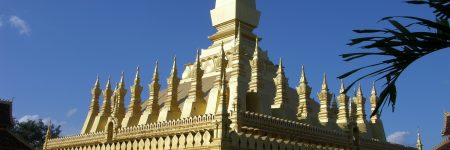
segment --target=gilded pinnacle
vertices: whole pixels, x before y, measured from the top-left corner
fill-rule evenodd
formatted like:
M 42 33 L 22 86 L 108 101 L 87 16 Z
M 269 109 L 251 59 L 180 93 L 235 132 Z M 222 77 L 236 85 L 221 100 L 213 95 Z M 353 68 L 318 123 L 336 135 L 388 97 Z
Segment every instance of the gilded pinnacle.
M 358 89 L 356 95 L 358 96 L 362 96 L 363 95 L 362 92 L 361 84 L 359 83 Z
M 99 76 L 98 74 L 95 82 L 94 88 L 99 89 L 100 89 L 99 80 Z
M 140 72 L 140 68 L 141 67 L 137 66 L 137 69 L 134 81 L 134 84 L 137 85 L 140 83 L 140 74 L 139 76 Z
M 117 82 L 116 81 L 114 90 L 116 91 L 119 87 L 119 82 Z
M 49 122 L 46 134 L 46 138 L 49 137 L 51 137 L 51 132 L 52 124 L 50 120 Z
M 258 55 L 259 42 L 259 38 L 257 37 L 256 36 L 255 45 L 254 57 L 257 57 Z
M 176 65 L 176 56 L 174 56 L 172 70 L 171 71 L 171 75 L 172 75 L 176 76 L 177 72 Z
M 322 86 L 322 90 L 324 90 L 328 91 L 328 86 L 325 72 L 324 74 Z
M 417 144 L 421 144 L 421 137 L 420 132 L 420 128 L 418 128 L 417 133 L 418 131 L 417 136 L 418 136 L 417 140 Z
M 106 90 L 111 90 L 111 86 L 110 82 L 111 80 L 111 76 L 109 76 L 106 86 Z
M 341 78 L 340 82 L 341 80 L 340 85 L 340 94 L 344 94 L 345 90 L 345 88 L 343 80 Z
M 121 77 L 119 85 L 120 88 L 124 88 L 125 86 L 124 76 L 124 72 L 122 70 Z
M 158 61 L 157 59 L 155 66 L 153 75 L 152 80 L 155 81 L 159 79 L 158 66 Z
M 283 68 L 282 61 L 281 57 L 279 60 L 278 73 L 283 73 Z
M 372 89 L 371 94 L 376 96 L 377 94 L 376 90 L 375 81 L 373 81 Z
M 305 83 L 306 84 L 307 83 L 307 79 L 305 74 L 304 65 L 302 65 L 302 69 L 301 74 L 300 83 Z

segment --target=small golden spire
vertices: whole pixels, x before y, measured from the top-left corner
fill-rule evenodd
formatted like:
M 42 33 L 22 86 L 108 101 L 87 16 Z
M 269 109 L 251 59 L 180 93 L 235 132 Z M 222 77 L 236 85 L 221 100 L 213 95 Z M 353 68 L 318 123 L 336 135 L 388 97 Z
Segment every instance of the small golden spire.
M 371 94 L 376 96 L 377 95 L 376 88 L 375 81 L 373 81 Z
M 138 64 L 137 69 L 135 77 L 134 82 L 135 85 L 139 85 L 140 81 L 140 68 Z
M 176 65 L 177 67 L 176 60 L 176 54 L 173 59 L 173 64 L 170 75 L 176 76 L 177 74 L 177 70 Z
M 50 139 L 52 135 L 50 134 L 52 134 L 51 131 L 52 125 L 51 121 L 49 121 L 47 130 L 46 135 L 46 140 Z
M 98 113 L 99 105 L 98 103 L 99 97 L 101 94 L 101 90 L 99 81 L 99 77 L 97 74 L 97 76 L 94 87 L 93 87 L 91 91 L 92 97 L 91 105 L 90 106 L 90 111 L 95 114 Z
M 124 73 L 122 70 L 121 77 L 119 84 L 119 88 L 124 88 L 125 86 L 124 77 Z
M 304 65 L 302 65 L 301 74 L 300 83 L 307 83 L 307 79 L 305 73 Z
M 43 142 L 45 142 L 43 146 L 43 150 L 46 150 L 47 148 L 48 141 L 51 137 L 52 136 L 51 133 L 52 135 L 51 130 L 52 126 L 51 125 L 51 120 L 48 125 L 47 131 L 45 137 L 45 141 Z
M 345 91 L 345 87 L 343 79 L 341 79 L 340 82 L 340 94 L 346 94 L 344 93 Z
M 362 90 L 361 83 L 359 83 L 358 89 L 356 93 L 357 96 L 362 96 L 363 94 L 362 95 Z
M 420 128 L 418 128 L 417 133 L 418 131 L 417 136 L 417 145 L 416 145 L 418 150 L 422 150 L 423 145 L 422 145 L 420 132 Z
M 254 58 L 256 56 L 257 57 L 258 56 L 259 46 L 259 39 L 260 38 L 256 37 L 255 43 L 255 47 L 254 56 L 253 54 Z
M 279 61 L 278 69 L 278 73 L 283 73 L 284 72 L 282 62 L 282 58 L 280 58 Z
M 324 90 L 328 91 L 328 86 L 327 82 L 326 73 L 324 73 L 322 87 L 321 89 Z
M 98 84 L 100 84 L 99 81 L 99 75 L 97 75 L 94 87 L 96 89 L 100 89 L 100 85 Z
M 111 81 L 111 77 L 110 75 L 107 81 L 106 88 L 106 90 L 111 90 L 111 86 L 110 81 Z
M 159 79 L 158 66 L 158 59 L 155 64 L 155 66 L 152 79 L 154 81 Z

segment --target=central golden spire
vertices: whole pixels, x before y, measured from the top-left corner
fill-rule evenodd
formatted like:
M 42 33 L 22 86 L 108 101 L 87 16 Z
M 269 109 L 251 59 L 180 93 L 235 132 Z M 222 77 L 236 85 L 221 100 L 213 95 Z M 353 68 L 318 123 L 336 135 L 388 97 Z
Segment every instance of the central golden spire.
M 256 0 L 216 0 L 215 7 L 211 12 L 212 25 L 216 27 L 231 21 L 235 22 L 239 21 L 250 25 L 254 27 L 257 27 L 259 23 L 260 16 L 260 12 L 256 9 Z

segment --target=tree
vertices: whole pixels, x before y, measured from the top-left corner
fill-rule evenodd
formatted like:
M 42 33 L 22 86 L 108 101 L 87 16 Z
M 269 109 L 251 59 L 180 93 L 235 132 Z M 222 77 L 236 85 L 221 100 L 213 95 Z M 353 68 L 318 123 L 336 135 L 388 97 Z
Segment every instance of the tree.
M 45 141 L 45 138 L 48 127 L 48 125 L 43 122 L 42 119 L 40 119 L 36 121 L 32 120 L 29 120 L 25 122 L 16 122 L 12 131 L 13 132 L 17 135 L 23 138 L 24 140 L 29 142 L 34 148 L 38 149 L 42 149 L 42 147 Z M 60 127 L 60 125 L 56 126 L 53 124 L 51 124 L 51 132 L 52 138 L 58 137 L 61 132 Z
M 351 61 L 357 59 L 366 58 L 372 56 L 380 56 L 386 59 L 379 62 L 358 68 L 350 71 L 337 77 L 341 79 L 346 78 L 360 71 L 369 69 L 370 73 L 362 75 L 347 86 L 345 92 L 347 92 L 354 84 L 363 79 L 375 77 L 377 81 L 385 79 L 384 88 L 380 94 L 380 99 L 377 103 L 376 108 L 372 115 L 380 114 L 386 103 L 392 106 L 392 111 L 394 111 L 397 95 L 396 82 L 404 70 L 415 61 L 431 53 L 445 49 L 450 46 L 450 29 L 448 21 L 450 14 L 450 0 L 409 0 L 405 3 L 417 5 L 428 5 L 433 11 L 436 17 L 435 21 L 418 17 L 410 16 L 392 16 L 381 19 L 381 21 L 388 21 L 395 29 L 384 28 L 386 29 L 373 29 L 353 30 L 359 34 L 369 34 L 371 35 L 357 38 L 351 40 L 350 46 L 361 45 L 362 52 L 348 53 L 340 55 L 346 61 Z M 403 24 L 399 21 L 409 21 L 409 24 Z

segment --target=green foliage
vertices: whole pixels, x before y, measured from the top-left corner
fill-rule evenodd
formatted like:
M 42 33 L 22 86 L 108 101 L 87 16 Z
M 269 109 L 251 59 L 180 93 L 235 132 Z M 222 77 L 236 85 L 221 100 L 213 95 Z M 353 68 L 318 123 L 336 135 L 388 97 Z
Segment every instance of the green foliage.
M 370 56 L 381 56 L 386 59 L 379 62 L 358 68 L 345 73 L 338 77 L 341 79 L 346 78 L 362 70 L 371 69 L 370 72 L 361 76 L 355 80 L 345 89 L 346 93 L 354 84 L 363 79 L 375 77 L 377 81 L 385 79 L 384 88 L 380 94 L 380 99 L 374 112 L 372 112 L 372 116 L 381 113 L 382 109 L 385 104 L 391 105 L 393 112 L 395 107 L 397 94 L 396 87 L 396 82 L 404 70 L 411 64 L 420 58 L 429 54 L 440 50 L 447 49 L 450 45 L 450 28 L 448 22 L 450 14 L 450 0 L 410 0 L 405 3 L 420 5 L 427 5 L 433 9 L 436 17 L 435 21 L 412 16 L 397 16 L 385 17 L 380 21 L 387 21 L 392 25 L 394 29 L 372 29 L 354 30 L 355 33 L 362 34 L 370 34 L 368 36 L 352 39 L 348 46 L 362 45 L 361 48 L 364 52 L 347 53 L 340 56 L 346 61 L 351 61 L 357 59 L 366 58 Z M 399 20 L 406 20 L 413 23 L 405 25 L 399 22 Z M 414 30 L 418 30 L 422 29 L 422 31 L 411 31 L 414 25 Z
M 25 122 L 16 122 L 12 131 L 13 132 L 17 135 L 21 137 L 26 141 L 30 143 L 34 148 L 38 149 L 42 149 L 42 147 L 45 141 L 45 138 L 48 127 L 48 125 L 44 123 L 41 119 L 37 120 L 39 121 L 29 120 Z M 51 125 L 51 137 L 53 138 L 58 137 L 61 132 L 60 127 L 60 125 L 56 126 L 56 128 L 54 124 Z

